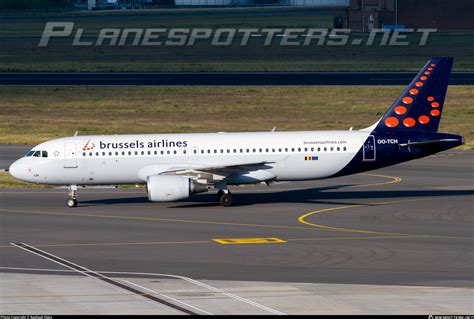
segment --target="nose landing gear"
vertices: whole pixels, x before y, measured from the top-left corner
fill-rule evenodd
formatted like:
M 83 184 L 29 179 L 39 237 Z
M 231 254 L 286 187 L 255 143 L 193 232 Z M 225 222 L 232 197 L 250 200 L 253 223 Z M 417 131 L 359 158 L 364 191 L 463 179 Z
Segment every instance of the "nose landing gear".
M 70 185 L 69 187 L 68 185 L 69 193 L 69 198 L 66 203 L 68 207 L 76 207 L 78 203 L 77 196 L 77 185 Z

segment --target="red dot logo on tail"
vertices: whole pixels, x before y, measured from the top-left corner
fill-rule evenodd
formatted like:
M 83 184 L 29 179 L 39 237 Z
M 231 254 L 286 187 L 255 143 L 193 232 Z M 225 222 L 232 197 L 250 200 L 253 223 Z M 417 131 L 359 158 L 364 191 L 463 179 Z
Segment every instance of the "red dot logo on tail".
M 399 115 L 402 115 L 406 113 L 407 112 L 407 108 L 403 106 L 399 105 L 400 106 L 395 107 L 394 112 Z
M 403 121 L 403 125 L 406 127 L 413 127 L 416 123 L 416 121 L 412 118 L 405 118 Z
M 399 122 L 399 120 L 395 117 L 388 117 L 385 121 L 385 125 L 388 127 L 392 128 L 398 126 Z
M 429 123 L 430 122 L 430 118 L 427 116 L 423 115 L 418 118 L 419 123 L 423 124 L 424 125 Z
M 413 103 L 413 98 L 406 96 L 408 97 L 403 97 L 402 102 L 405 104 L 409 104 Z

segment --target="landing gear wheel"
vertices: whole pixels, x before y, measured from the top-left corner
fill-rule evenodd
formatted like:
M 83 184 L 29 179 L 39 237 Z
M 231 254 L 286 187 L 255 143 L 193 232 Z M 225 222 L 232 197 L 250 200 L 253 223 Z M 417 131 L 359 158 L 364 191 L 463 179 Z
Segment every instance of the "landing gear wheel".
M 220 202 L 220 200 L 221 198 L 224 193 L 225 192 L 221 189 L 219 189 L 217 193 L 217 197 Z
M 229 191 L 229 193 L 223 193 L 219 200 L 221 205 L 225 207 L 227 207 L 231 206 L 233 201 L 232 196 Z
M 71 207 L 76 207 L 78 203 L 77 199 L 73 198 L 69 198 L 67 201 L 67 206 L 73 208 Z

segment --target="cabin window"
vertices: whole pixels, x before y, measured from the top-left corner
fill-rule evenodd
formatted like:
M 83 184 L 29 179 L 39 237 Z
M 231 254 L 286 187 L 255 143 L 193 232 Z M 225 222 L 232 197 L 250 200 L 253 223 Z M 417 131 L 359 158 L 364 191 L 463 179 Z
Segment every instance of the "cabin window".
M 298 152 L 301 152 L 301 148 L 298 148 Z
M 164 155 L 164 151 L 162 149 L 160 152 L 161 155 Z
M 312 147 L 311 150 L 311 152 L 314 152 L 314 147 Z
M 348 149 L 345 147 L 343 147 L 343 150 L 346 151 Z
M 337 151 L 340 151 L 340 147 L 337 147 Z
M 186 150 L 183 150 L 183 154 L 186 154 Z
M 220 153 L 224 153 L 224 150 L 222 149 L 221 148 Z
M 170 150 L 167 150 L 167 154 L 169 155 L 170 154 Z
M 125 156 L 125 152 L 123 150 L 122 152 L 122 156 Z
M 331 146 L 330 151 L 333 151 L 335 149 L 332 147 Z
M 86 153 L 85 152 L 82 153 L 84 157 L 85 155 L 86 157 Z
M 176 149 L 175 151 L 174 149 L 173 154 L 175 154 L 176 156 L 177 152 Z
M 230 149 L 227 149 L 227 153 L 230 153 Z

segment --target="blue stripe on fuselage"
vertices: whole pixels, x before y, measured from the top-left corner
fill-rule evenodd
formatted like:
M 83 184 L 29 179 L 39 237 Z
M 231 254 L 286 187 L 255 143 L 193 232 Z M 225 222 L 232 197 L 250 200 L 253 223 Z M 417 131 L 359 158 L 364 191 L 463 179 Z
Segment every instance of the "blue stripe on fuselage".
M 453 148 L 463 144 L 465 139 L 461 136 L 446 133 L 424 132 L 374 132 L 369 135 L 375 136 L 375 160 L 364 161 L 364 146 L 368 139 L 364 143 L 351 161 L 343 168 L 332 177 L 343 176 L 372 170 L 428 156 L 432 154 Z M 438 143 L 428 144 L 420 146 L 400 146 L 411 143 L 433 141 L 438 141 L 440 140 L 449 140 L 444 142 Z

